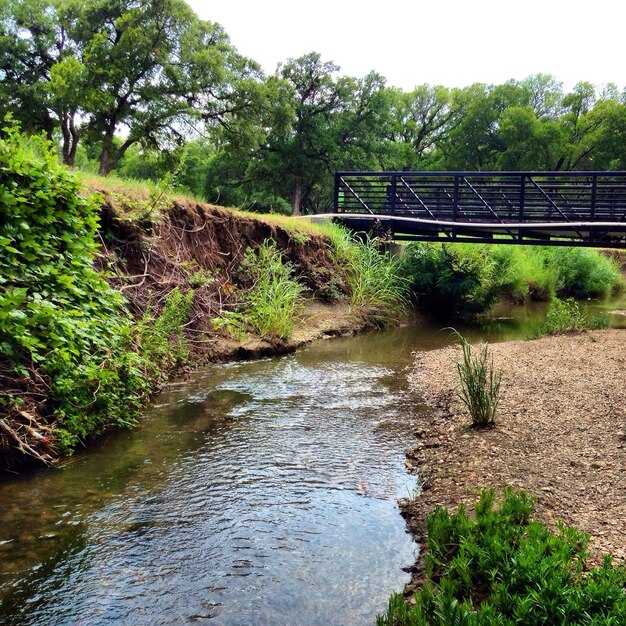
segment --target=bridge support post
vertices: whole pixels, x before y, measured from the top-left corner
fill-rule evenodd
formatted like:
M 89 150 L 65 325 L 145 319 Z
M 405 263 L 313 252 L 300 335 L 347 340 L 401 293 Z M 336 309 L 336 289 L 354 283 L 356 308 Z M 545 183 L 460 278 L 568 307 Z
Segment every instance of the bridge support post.
M 521 175 L 520 186 L 519 209 L 519 224 L 523 223 L 524 213 L 525 197 L 526 175 Z M 518 241 L 522 242 L 523 236 L 523 231 L 520 227 L 518 230 Z
M 339 190 L 341 177 L 340 173 L 336 172 L 334 176 L 334 196 L 333 203 L 335 212 L 340 213 L 339 200 Z

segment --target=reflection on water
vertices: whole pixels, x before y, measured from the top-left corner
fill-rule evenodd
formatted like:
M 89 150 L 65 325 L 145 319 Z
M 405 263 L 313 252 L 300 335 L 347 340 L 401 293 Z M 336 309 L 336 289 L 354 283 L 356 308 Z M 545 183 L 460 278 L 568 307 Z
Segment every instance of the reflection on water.
M 424 409 L 405 384 L 412 351 L 436 348 L 451 341 L 450 331 L 424 325 L 320 343 L 293 356 L 207 368 L 159 396 L 140 428 L 111 436 L 66 462 L 61 469 L 5 480 L 0 486 L 0 623 L 56 625 L 69 624 L 357 624 L 372 623 L 391 591 L 400 589 L 408 577 L 401 569 L 413 561 L 415 549 L 397 512 L 396 498 L 410 490 L 412 479 L 404 473 L 404 451 Z M 502 308 L 482 328 L 458 328 L 473 339 L 523 338 L 542 320 L 543 309 Z M 624 303 L 612 302 L 594 308 L 625 309 Z M 625 316 L 614 316 L 616 322 L 626 327 Z

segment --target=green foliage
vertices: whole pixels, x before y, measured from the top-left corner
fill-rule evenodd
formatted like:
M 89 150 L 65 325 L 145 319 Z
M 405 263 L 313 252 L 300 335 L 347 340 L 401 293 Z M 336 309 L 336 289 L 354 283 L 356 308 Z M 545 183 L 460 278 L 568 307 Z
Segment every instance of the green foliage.
M 137 143 L 157 147 L 170 147 L 182 140 L 181 125 L 204 120 L 210 125 L 232 122 L 233 112 L 248 108 L 254 99 L 258 66 L 237 53 L 220 25 L 200 19 L 183 0 L 164 0 L 142 3 L 123 0 L 77 3 L 70 0 L 8 0 L 9 10 L 0 14 L 0 68 L 9 88 L 8 105 L 37 127 L 61 131 L 63 160 L 67 165 L 73 165 L 79 141 L 83 138 L 98 145 L 99 172 L 106 176 L 131 146 Z M 118 143 L 116 135 L 124 128 L 124 139 Z
M 551 263 L 547 260 L 550 253 L 547 248 L 535 246 L 519 246 L 511 245 L 489 246 L 485 245 L 481 247 L 483 254 L 492 258 L 495 264 L 494 275 L 499 294 L 516 302 L 523 302 L 527 300 L 546 301 L 550 300 L 556 292 L 558 279 L 558 262 L 562 252 L 555 252 L 551 258 Z
M 369 238 L 361 240 L 353 236 L 345 229 L 336 225 L 328 225 L 322 231 L 329 237 L 331 244 L 331 252 L 335 265 L 343 273 L 350 292 L 351 309 L 354 314 L 366 317 L 374 326 L 383 327 L 392 323 L 407 312 L 408 302 L 406 296 L 409 285 L 403 276 L 401 261 L 386 251 L 380 251 L 378 240 Z
M 102 431 L 113 424 L 126 425 L 131 421 L 149 387 L 143 378 L 141 359 L 133 352 L 130 322 L 123 309 L 123 300 L 92 267 L 96 246 L 94 238 L 98 224 L 95 202 L 82 199 L 77 181 L 57 165 L 56 158 L 43 141 L 22 139 L 15 127 L 4 126 L 0 140 L 0 204 L 2 215 L 0 222 L 0 352 L 17 374 L 30 376 L 33 386 L 41 373 L 47 378 L 51 399 L 49 411 L 59 418 L 58 445 L 65 451 L 71 450 L 79 440 L 91 433 Z
M 192 274 L 189 278 L 189 285 L 194 289 L 202 288 L 210 284 L 216 280 L 215 273 L 210 270 L 206 269 L 207 270 L 198 270 Z
M 570 332 L 578 332 L 589 329 L 594 329 L 605 328 L 610 324 L 607 316 L 595 316 L 589 317 L 582 312 L 580 306 L 573 298 L 562 300 L 555 297 L 551 302 L 547 313 L 545 322 L 538 330 L 537 336 L 560 334 Z
M 556 285 L 556 292 L 560 297 L 589 298 L 605 297 L 610 295 L 621 287 L 623 281 L 618 264 L 615 260 L 602 255 L 595 250 L 586 248 L 552 248 L 544 251 L 546 265 L 555 267 L 557 272 Z
M 507 487 L 497 505 L 494 490 L 483 490 L 475 507 L 475 517 L 470 517 L 462 505 L 456 515 L 438 507 L 427 519 L 429 551 L 424 559 L 429 580 L 415 596 L 415 605 L 408 605 L 397 595 L 391 598 L 387 615 L 377 617 L 378 626 L 474 626 L 528 624 L 623 624 L 626 619 L 626 569 L 613 567 L 608 556 L 602 566 L 586 570 L 585 565 L 588 537 L 574 528 L 560 526 L 555 534 L 544 525 L 531 519 L 535 500 L 522 491 L 514 492 Z
M 456 331 L 454 331 L 462 349 L 463 362 L 457 362 L 456 366 L 459 377 L 460 390 L 458 396 L 469 411 L 473 426 L 482 427 L 495 424 L 495 417 L 498 404 L 501 379 L 501 374 L 494 369 L 493 362 L 489 355 L 488 345 L 484 343 L 478 354 L 473 353 L 472 348 L 465 338 Z
M 411 282 L 413 294 L 421 308 L 430 313 L 451 318 L 470 318 L 488 310 L 498 297 L 506 297 L 519 302 L 527 300 L 549 300 L 556 294 L 581 298 L 606 296 L 620 289 L 624 283 L 617 263 L 594 250 L 581 248 L 460 244 L 413 243 L 408 245 L 404 261 L 404 271 Z
M 198 197 L 258 212 L 318 212 L 332 207 L 332 172 L 338 170 L 522 170 L 623 169 L 626 162 L 626 103 L 614 85 L 606 85 L 598 93 L 590 83 L 581 82 L 568 92 L 552 75 L 539 74 L 497 85 L 474 84 L 459 90 L 424 83 L 407 92 L 386 85 L 385 77 L 373 72 L 362 77 L 342 76 L 337 65 L 314 52 L 284 62 L 272 76 L 263 77 L 257 64 L 237 53 L 220 25 L 200 19 L 183 0 L 161 0 L 157 2 L 46 0 L 6 0 L 0 7 L 0 109 L 11 111 L 28 129 L 59 136 L 61 156 L 66 164 L 95 167 L 105 176 L 119 166 L 122 175 L 158 181 L 168 169 L 167 162 L 194 128 L 206 138 L 188 142 L 190 156 L 179 183 Z
M 152 376 L 156 379 L 163 378 L 168 372 L 185 364 L 189 355 L 183 332 L 183 326 L 188 320 L 194 294 L 193 289 L 184 294 L 176 287 L 166 295 L 164 306 L 160 314 L 156 318 L 148 312 L 143 317 L 137 325 L 136 330 L 140 338 L 140 347 L 142 357 L 147 360 Z
M 233 314 L 222 316 L 223 320 L 214 320 L 214 324 L 228 328 L 236 334 L 249 329 L 261 337 L 287 339 L 291 336 L 296 318 L 302 307 L 302 295 L 303 287 L 293 275 L 293 267 L 289 262 L 285 262 L 274 241 L 266 241 L 255 250 L 247 249 L 238 270 L 238 274 L 243 283 L 248 285 L 242 310 Z
M 407 303 L 406 294 L 408 285 L 406 280 L 401 276 L 401 262 L 389 253 L 378 249 L 376 240 L 367 238 L 365 241 L 353 240 L 352 246 L 352 260 L 347 272 L 347 280 L 351 294 L 351 308 L 352 312 L 365 317 L 376 326 L 383 327 L 392 323 L 407 312 Z
M 411 284 L 411 290 L 419 305 L 428 312 L 442 315 L 452 318 L 468 318 L 485 311 L 495 302 L 498 291 L 495 275 L 495 263 L 489 258 L 485 256 L 480 248 L 460 245 L 443 245 L 432 243 L 407 244 L 403 264 L 403 269 Z

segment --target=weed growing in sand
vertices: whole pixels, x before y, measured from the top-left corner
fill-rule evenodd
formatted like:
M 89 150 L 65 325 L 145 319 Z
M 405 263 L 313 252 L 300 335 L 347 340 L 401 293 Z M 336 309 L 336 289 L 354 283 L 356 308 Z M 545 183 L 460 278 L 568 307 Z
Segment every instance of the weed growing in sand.
M 576 529 L 560 525 L 555 534 L 540 522 L 531 519 L 534 508 L 534 498 L 522 491 L 516 492 L 506 488 L 498 503 L 493 489 L 482 491 L 472 519 L 462 504 L 455 515 L 439 507 L 428 517 L 427 524 L 429 550 L 424 560 L 428 581 L 416 594 L 414 605 L 406 604 L 398 594 L 391 597 L 387 614 L 377 618 L 377 626 L 480 626 L 512 624 L 626 624 L 626 569 L 614 567 L 608 556 L 601 567 L 586 570 L 588 536 Z
M 456 366 L 460 380 L 460 389 L 458 396 L 469 411 L 473 426 L 482 427 L 495 424 L 495 417 L 498 404 L 501 379 L 501 374 L 494 369 L 493 361 L 489 354 L 488 345 L 484 343 L 477 355 L 473 352 L 472 347 L 462 335 L 453 329 L 462 349 L 463 358 L 462 362 L 457 362 Z

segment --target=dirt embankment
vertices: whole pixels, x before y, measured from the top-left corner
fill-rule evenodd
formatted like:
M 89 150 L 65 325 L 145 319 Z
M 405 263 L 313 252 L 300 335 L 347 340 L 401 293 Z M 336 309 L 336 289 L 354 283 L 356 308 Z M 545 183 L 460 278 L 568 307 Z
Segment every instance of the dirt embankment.
M 220 207 L 184 200 L 175 200 L 167 210 L 160 211 L 154 219 L 138 213 L 135 206 L 140 201 L 102 189 L 91 188 L 103 195 L 101 223 L 102 255 L 99 260 L 100 268 L 109 270 L 109 283 L 125 295 L 134 314 L 139 316 L 148 311 L 157 316 L 167 294 L 177 287 L 182 290 L 195 289 L 190 319 L 185 330 L 194 363 L 242 358 L 255 358 L 292 351 L 300 345 L 320 337 L 356 332 L 367 325 L 367 321 L 350 316 L 346 304 L 329 301 L 329 296 L 348 291 L 342 282 L 328 240 L 322 235 L 311 232 L 296 233 L 271 222 L 241 215 Z M 235 309 L 241 294 L 237 269 L 247 249 L 257 247 L 266 240 L 274 241 L 307 289 L 307 305 L 296 330 L 290 340 L 249 338 L 239 342 L 216 329 L 211 321 L 224 311 Z
M 599 564 L 604 554 L 612 554 L 620 563 L 626 561 L 626 388 L 626 332 L 622 330 L 605 330 L 579 334 L 503 343 L 490 346 L 496 368 L 502 373 L 501 396 L 495 429 L 471 430 L 466 411 L 456 394 L 457 376 L 455 364 L 460 358 L 460 348 L 454 347 L 421 354 L 417 360 L 411 383 L 423 393 L 433 410 L 418 434 L 419 442 L 409 453 L 408 465 L 420 473 L 426 481 L 424 493 L 415 502 L 406 504 L 404 511 L 410 528 L 425 545 L 425 518 L 436 505 L 455 510 L 459 503 L 472 504 L 483 487 L 501 488 L 507 485 L 526 490 L 537 497 L 536 517 L 555 528 L 558 520 L 577 527 L 590 535 L 590 563 Z M 410 594 L 424 575 L 421 561 L 415 568 L 413 581 L 405 591 Z

